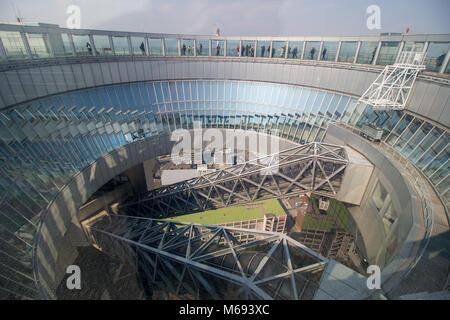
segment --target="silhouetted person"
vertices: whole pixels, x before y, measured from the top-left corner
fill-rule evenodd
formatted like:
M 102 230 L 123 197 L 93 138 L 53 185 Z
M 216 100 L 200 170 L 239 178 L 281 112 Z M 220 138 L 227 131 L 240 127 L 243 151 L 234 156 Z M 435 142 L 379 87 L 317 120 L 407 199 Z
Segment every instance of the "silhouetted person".
M 221 48 L 219 44 L 218 44 L 216 48 L 216 56 L 219 56 L 220 54 L 220 50 Z
M 264 57 L 265 49 L 266 49 L 264 45 L 261 47 L 261 56 Z
M 310 59 L 313 60 L 314 59 L 314 55 L 316 50 L 315 47 L 312 47 L 311 51 L 310 52 Z
M 199 55 L 202 55 L 202 45 L 200 42 L 198 51 Z
M 295 47 L 292 52 L 292 56 L 293 58 L 297 58 L 297 47 Z
M 186 53 L 186 47 L 184 43 L 183 42 L 182 50 L 182 54 L 185 55 Z
M 370 64 L 372 64 L 374 60 L 377 48 L 375 47 L 372 53 L 372 55 L 371 59 Z
M 89 42 L 88 43 L 87 41 L 86 46 L 90 55 L 92 55 L 92 48 Z
M 325 60 L 326 55 L 327 51 L 327 50 L 325 47 L 322 52 L 322 60 Z
M 142 52 L 143 55 L 145 55 L 145 46 L 143 41 L 140 46 L 141 47 L 139 47 Z

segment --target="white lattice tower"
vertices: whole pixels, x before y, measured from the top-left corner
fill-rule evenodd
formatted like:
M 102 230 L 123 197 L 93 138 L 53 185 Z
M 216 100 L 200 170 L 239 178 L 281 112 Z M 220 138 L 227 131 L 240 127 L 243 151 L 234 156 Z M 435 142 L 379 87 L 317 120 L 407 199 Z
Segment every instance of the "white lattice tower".
M 387 65 L 382 72 L 360 98 L 359 102 L 373 106 L 374 109 L 383 110 L 387 110 L 392 109 L 397 110 L 401 110 L 405 109 L 407 101 L 417 76 L 420 71 L 425 69 L 425 65 L 423 65 L 424 56 L 424 52 L 406 51 L 400 53 L 394 65 Z

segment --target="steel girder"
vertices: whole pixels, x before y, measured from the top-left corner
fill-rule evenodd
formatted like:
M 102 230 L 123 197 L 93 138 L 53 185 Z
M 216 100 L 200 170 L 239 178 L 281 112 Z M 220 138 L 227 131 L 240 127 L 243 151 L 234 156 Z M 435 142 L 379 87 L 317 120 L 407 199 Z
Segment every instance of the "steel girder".
M 339 189 L 343 174 L 348 162 L 346 152 L 343 147 L 329 144 L 313 142 L 305 145 L 298 146 L 273 154 L 220 170 L 181 182 L 159 188 L 140 195 L 136 198 L 122 205 L 120 209 L 124 209 L 131 215 L 160 218 L 224 207 L 250 202 L 260 199 L 278 198 L 312 192 L 329 197 L 335 197 Z
M 312 299 L 319 286 L 319 282 L 328 260 L 289 237 L 281 233 L 168 221 L 147 218 L 116 215 L 106 215 L 86 226 L 86 230 L 93 243 L 106 253 L 134 266 L 152 292 L 153 298 L 164 293 L 166 298 L 203 299 Z

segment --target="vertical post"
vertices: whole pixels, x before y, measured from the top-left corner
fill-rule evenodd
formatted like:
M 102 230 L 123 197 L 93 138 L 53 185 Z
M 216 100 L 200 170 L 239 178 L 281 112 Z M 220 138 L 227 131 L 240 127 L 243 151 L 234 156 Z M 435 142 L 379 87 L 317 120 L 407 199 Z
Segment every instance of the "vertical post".
M 44 42 L 45 44 L 50 57 L 55 57 L 54 51 L 52 46 L 51 43 L 50 39 L 50 35 L 49 33 L 45 33 L 43 34 Z
M 115 50 L 114 43 L 111 35 L 108 35 L 109 40 L 111 49 L 112 50 L 112 54 L 115 55 L 116 55 Z
M 353 61 L 354 64 L 355 62 L 356 64 L 357 60 L 359 53 L 361 47 L 362 41 L 358 41 L 357 47 Z
M 129 35 L 125 38 L 127 38 L 128 47 L 129 49 L 129 53 L 130 55 L 134 55 L 133 49 L 131 41 L 131 36 Z
M 227 42 L 229 41 L 224 40 L 224 56 L 227 56 Z
M 0 40 L 0 55 L 3 60 L 7 60 L 7 53 L 2 41 L 1 37 Z
M 194 46 L 193 44 L 194 48 L 193 49 L 195 50 L 193 51 L 194 53 L 194 57 L 198 56 L 197 55 L 197 40 L 196 39 L 192 40 L 194 41 Z
M 239 40 L 239 55 L 237 56 L 241 57 L 242 55 L 242 40 Z
M 447 65 L 449 63 L 450 57 L 450 49 L 446 54 L 443 62 L 438 72 L 440 73 L 444 73 Z
M 181 56 L 181 39 L 177 39 L 178 54 L 178 56 Z
M 340 52 L 342 43 L 342 41 L 339 41 L 338 44 L 338 46 L 335 58 L 335 62 L 337 62 L 339 57 Z
M 90 34 L 87 36 L 89 37 L 89 41 L 91 45 L 93 54 L 93 56 L 96 56 L 97 55 L 97 51 L 94 43 L 93 36 L 94 35 Z
M 404 47 L 405 43 L 406 42 L 402 41 L 400 43 L 399 51 L 398 51 L 394 64 L 397 60 L 398 61 L 399 58 Z
M 322 52 L 324 41 L 321 41 L 320 44 L 318 52 L 318 56 L 316 60 L 321 60 Z
M 29 43 L 24 32 L 21 31 L 20 34 L 25 47 L 25 49 L 29 58 L 29 59 L 33 59 L 31 49 L 29 45 Z
M 166 39 L 162 38 L 161 39 L 162 54 L 164 56 L 166 56 L 165 47 L 165 42 L 164 40 Z
M 302 49 L 301 60 L 305 59 L 304 58 L 304 55 L 306 47 L 306 40 L 304 40 L 303 43 Z
M 290 42 L 289 40 L 287 41 L 286 42 L 285 57 L 286 59 L 289 58 L 288 54 L 289 50 Z
M 70 46 L 74 56 L 76 56 L 77 53 L 76 52 L 75 45 L 74 44 L 73 37 L 71 33 L 67 33 L 69 40 Z
M 378 59 L 379 53 L 381 49 L 382 43 L 382 41 L 379 41 L 378 44 L 374 58 L 371 64 L 374 65 L 376 64 Z

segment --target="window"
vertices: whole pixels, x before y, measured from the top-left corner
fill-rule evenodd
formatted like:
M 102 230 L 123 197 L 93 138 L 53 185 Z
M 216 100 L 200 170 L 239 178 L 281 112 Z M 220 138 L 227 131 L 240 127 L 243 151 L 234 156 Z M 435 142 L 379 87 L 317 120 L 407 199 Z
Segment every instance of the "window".
M 164 38 L 165 48 L 165 55 L 168 56 L 178 56 L 178 39 L 176 39 L 166 38 L 165 40 Z
M 332 42 L 323 42 L 322 49 L 320 57 L 320 60 L 330 61 L 334 61 L 336 57 L 338 46 L 339 43 L 336 41 Z
M 182 39 L 181 42 L 181 55 L 184 56 L 194 56 L 194 40 L 190 40 Z
M 196 42 L 197 48 L 197 53 L 196 51 L 197 56 L 209 56 L 209 40 L 197 40 Z
M 400 42 L 387 41 L 383 41 L 381 47 L 377 60 L 376 64 L 379 65 L 389 65 L 394 64 L 398 53 L 399 47 Z
M 20 32 L 12 32 L 0 31 L 0 37 L 3 43 L 8 59 L 22 59 L 29 58 L 25 48 Z
M 115 55 L 129 55 L 130 53 L 128 42 L 128 38 L 126 37 L 113 36 L 112 38 L 113 42 Z
M 300 59 L 302 54 L 303 45 L 303 41 L 292 41 L 294 42 L 289 42 L 288 53 L 288 58 L 296 59 Z
M 149 54 L 152 56 L 161 56 L 163 55 L 162 46 L 162 39 L 154 39 L 150 38 L 149 41 Z
M 372 64 L 375 58 L 376 51 L 378 46 L 378 42 L 372 41 L 368 42 L 362 42 L 360 48 L 357 60 L 357 63 L 364 64 Z
M 213 40 L 212 43 L 212 55 L 215 56 L 223 56 L 224 54 L 224 48 L 225 42 L 222 40 Z
M 135 55 L 146 55 L 147 53 L 146 42 L 144 37 L 131 37 L 132 54 Z
M 72 35 L 74 45 L 76 54 L 78 56 L 88 56 L 93 54 L 92 51 L 92 47 L 88 35 Z
M 257 44 L 257 53 L 256 51 L 257 57 L 269 57 L 270 47 L 270 41 L 258 41 Z
M 53 49 L 54 54 L 56 57 L 60 57 L 69 56 L 73 55 L 72 49 L 68 35 L 65 33 L 62 34 L 58 33 L 51 33 L 50 32 L 49 37 L 50 44 Z
M 308 41 L 307 43 L 306 41 L 304 57 L 303 59 L 310 60 L 317 60 L 319 53 L 320 46 L 320 42 L 318 41 L 312 41 L 314 42 Z
M 242 49 L 241 56 L 252 57 L 253 57 L 255 52 L 254 53 L 255 47 L 255 42 L 253 41 L 242 41 Z
M 46 58 L 50 56 L 45 39 L 43 34 L 31 33 L 27 33 L 26 36 L 27 36 L 27 40 L 29 44 L 31 52 L 33 58 Z
M 358 42 L 342 42 L 339 54 L 338 61 L 341 62 L 346 62 L 351 63 L 355 60 L 354 59 L 356 53 Z
M 430 42 L 426 53 L 425 60 L 426 70 L 435 72 L 439 72 L 439 71 L 443 64 L 445 59 L 446 53 L 449 51 L 450 43 L 446 42 Z
M 273 41 L 272 44 L 272 58 L 285 58 L 286 56 L 286 42 L 282 41 Z
M 372 199 L 374 204 L 378 210 L 379 212 L 383 206 L 385 200 L 387 196 L 387 192 L 380 182 L 378 181 L 372 195 Z
M 104 35 L 94 35 L 93 38 L 96 50 L 97 55 L 111 55 L 113 54 L 108 36 Z

